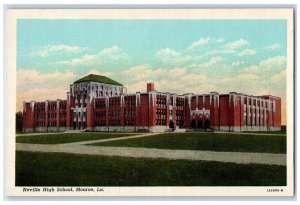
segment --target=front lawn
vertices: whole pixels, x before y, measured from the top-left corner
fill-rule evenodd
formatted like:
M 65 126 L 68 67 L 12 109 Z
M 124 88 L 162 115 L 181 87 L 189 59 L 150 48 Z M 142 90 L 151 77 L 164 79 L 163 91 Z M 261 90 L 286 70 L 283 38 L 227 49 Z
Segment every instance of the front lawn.
M 112 138 L 130 136 L 132 136 L 136 134 L 121 133 L 123 134 L 109 133 L 69 133 L 67 134 L 48 134 L 42 135 L 22 136 L 17 136 L 16 138 L 16 142 L 19 143 L 43 144 L 56 144 L 67 143 L 83 141 L 94 140 Z
M 82 155 L 55 153 L 42 153 L 26 152 L 16 151 L 16 186 L 286 186 L 286 166 L 280 166 L 259 165 L 253 164 L 245 165 L 230 163 L 198 161 L 176 160 L 133 158 Z
M 273 134 L 286 135 L 287 134 L 286 130 L 281 130 L 279 131 L 245 131 L 242 133 L 247 133 L 262 134 Z
M 279 136 L 275 135 L 259 135 L 223 133 L 171 133 L 167 134 L 163 134 L 141 138 L 107 142 L 91 144 L 97 146 L 107 146 L 130 147 L 158 148 L 165 149 L 192 150 L 206 150 L 217 151 L 240 152 L 247 152 L 270 153 L 286 153 L 286 135 Z

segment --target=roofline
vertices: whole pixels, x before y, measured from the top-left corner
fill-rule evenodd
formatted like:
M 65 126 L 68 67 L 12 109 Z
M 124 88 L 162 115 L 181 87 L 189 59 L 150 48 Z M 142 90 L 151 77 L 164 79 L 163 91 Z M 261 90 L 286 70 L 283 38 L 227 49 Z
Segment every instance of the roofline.
M 108 85 L 122 86 L 124 85 L 112 79 L 102 75 L 90 74 L 88 75 L 83 77 L 73 82 L 75 83 L 72 84 L 82 83 L 89 82 L 93 82 L 102 83 Z M 112 81 L 112 83 L 108 83 L 95 81 L 91 79 L 93 77 L 101 77 L 105 79 L 109 79 L 107 80 Z M 83 82 L 78 82 L 81 81 Z M 85 79 L 86 78 L 88 79 Z

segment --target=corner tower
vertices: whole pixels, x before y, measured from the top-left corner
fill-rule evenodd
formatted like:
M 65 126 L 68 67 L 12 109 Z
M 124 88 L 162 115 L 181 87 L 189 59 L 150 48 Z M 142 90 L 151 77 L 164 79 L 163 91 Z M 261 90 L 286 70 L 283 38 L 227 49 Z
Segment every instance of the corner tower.
M 75 81 L 70 87 L 70 92 L 68 92 L 68 102 L 69 112 L 68 116 L 69 122 L 69 128 L 74 129 L 91 129 L 94 127 L 93 122 L 93 107 L 94 109 L 93 103 L 95 98 L 119 96 L 123 94 L 125 90 L 122 84 L 109 78 L 105 76 L 90 74 L 80 79 Z

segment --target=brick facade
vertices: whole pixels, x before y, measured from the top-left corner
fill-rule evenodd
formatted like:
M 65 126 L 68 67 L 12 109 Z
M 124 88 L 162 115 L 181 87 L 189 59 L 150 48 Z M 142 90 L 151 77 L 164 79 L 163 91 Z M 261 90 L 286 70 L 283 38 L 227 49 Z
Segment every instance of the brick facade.
M 240 132 L 241 131 L 256 131 L 281 130 L 281 99 L 273 96 L 253 96 L 232 92 L 228 94 L 220 94 L 216 92 L 201 95 L 189 94 L 180 95 L 173 93 L 167 93 L 157 92 L 154 87 L 154 83 L 147 83 L 147 93 L 127 94 L 125 88 L 120 84 L 110 84 L 99 82 L 94 82 L 92 81 L 76 82 L 70 86 L 70 92 L 67 93 L 67 100 L 62 100 L 39 102 L 23 102 L 23 117 L 24 115 L 23 131 L 60 131 L 76 129 L 86 129 L 90 131 L 142 131 L 161 132 L 173 127 L 177 129 L 182 128 L 200 129 L 213 128 L 216 130 Z

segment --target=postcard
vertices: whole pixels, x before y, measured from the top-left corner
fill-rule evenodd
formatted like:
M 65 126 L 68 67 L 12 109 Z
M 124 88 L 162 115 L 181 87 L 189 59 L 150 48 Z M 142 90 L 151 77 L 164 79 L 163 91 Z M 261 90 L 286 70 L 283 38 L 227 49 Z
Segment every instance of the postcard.
M 7 11 L 6 54 L 6 111 L 6 172 L 8 196 L 294 196 L 294 8 L 268 8 L 249 9 L 245 8 L 193 9 L 11 9 Z

